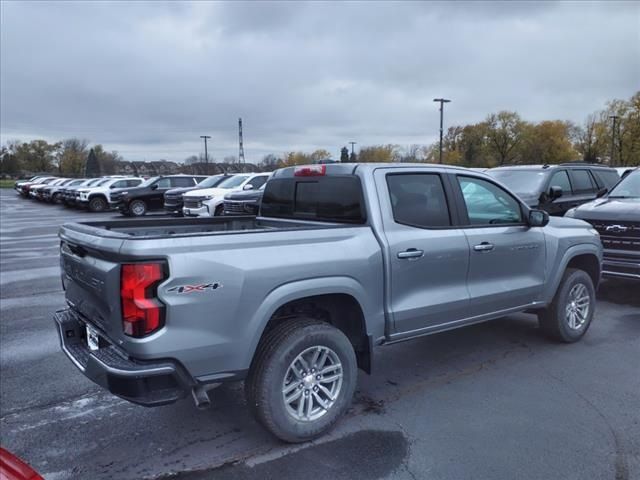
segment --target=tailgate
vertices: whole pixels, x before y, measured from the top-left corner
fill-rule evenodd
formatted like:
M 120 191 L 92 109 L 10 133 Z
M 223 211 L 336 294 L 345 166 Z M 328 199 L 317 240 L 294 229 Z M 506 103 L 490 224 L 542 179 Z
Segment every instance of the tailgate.
M 120 298 L 120 264 L 116 258 L 122 243 L 120 239 L 102 239 L 74 229 L 75 225 L 66 225 L 61 228 L 60 235 L 61 240 L 60 261 L 66 298 L 74 310 L 93 323 L 113 339 L 119 338 L 122 333 L 122 328 Z

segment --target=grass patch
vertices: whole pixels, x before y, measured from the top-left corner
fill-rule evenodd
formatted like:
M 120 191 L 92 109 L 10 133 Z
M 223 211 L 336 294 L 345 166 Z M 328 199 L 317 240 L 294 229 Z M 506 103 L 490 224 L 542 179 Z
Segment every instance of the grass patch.
M 13 188 L 14 184 L 15 184 L 16 180 L 10 179 L 0 179 L 0 188 Z

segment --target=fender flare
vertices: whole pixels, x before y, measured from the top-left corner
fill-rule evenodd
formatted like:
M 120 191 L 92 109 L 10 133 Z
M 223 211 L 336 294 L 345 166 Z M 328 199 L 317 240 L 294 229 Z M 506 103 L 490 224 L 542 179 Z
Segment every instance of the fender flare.
M 351 277 L 345 276 L 330 276 L 317 278 L 297 280 L 283 284 L 270 291 L 261 303 L 260 307 L 252 317 L 247 326 L 250 335 L 249 346 L 243 364 L 250 365 L 260 340 L 269 321 L 278 308 L 292 301 L 319 295 L 340 294 L 348 295 L 354 298 L 362 310 L 364 318 L 365 334 L 370 336 L 370 321 L 380 321 L 384 326 L 384 318 L 383 313 L 380 319 L 371 318 L 372 312 L 367 312 L 365 307 L 367 295 L 361 284 Z
M 568 248 L 563 255 L 561 260 L 558 264 L 558 266 L 552 274 L 543 293 L 543 299 L 547 304 L 551 303 L 556 293 L 568 264 L 574 258 L 580 255 L 592 255 L 597 258 L 598 262 L 600 265 L 600 273 L 602 270 L 602 252 L 597 245 L 590 243 L 581 243 Z

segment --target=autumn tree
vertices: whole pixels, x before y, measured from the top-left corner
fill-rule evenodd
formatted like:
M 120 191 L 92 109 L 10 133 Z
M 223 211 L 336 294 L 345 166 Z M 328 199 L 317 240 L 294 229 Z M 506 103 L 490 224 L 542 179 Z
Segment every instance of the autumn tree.
M 369 146 L 362 147 L 359 152 L 359 162 L 368 163 L 393 162 L 400 160 L 400 154 L 398 145 L 388 144 L 387 145 Z
M 526 124 L 516 112 L 502 111 L 496 114 L 490 114 L 485 121 L 486 129 L 487 146 L 489 153 L 496 158 L 499 165 L 512 162 L 516 160 L 519 152 L 517 148 L 522 141 Z
M 556 120 L 554 121 L 545 121 L 535 124 L 525 124 L 522 133 L 521 140 L 519 144 L 519 162 L 525 164 L 554 164 L 572 161 L 576 159 L 578 155 L 571 142 L 571 133 L 572 125 L 568 122 Z
M 76 138 L 70 138 L 62 141 L 58 158 L 60 171 L 63 175 L 76 176 L 83 175 L 85 170 L 85 161 L 87 157 L 87 151 L 88 141 Z

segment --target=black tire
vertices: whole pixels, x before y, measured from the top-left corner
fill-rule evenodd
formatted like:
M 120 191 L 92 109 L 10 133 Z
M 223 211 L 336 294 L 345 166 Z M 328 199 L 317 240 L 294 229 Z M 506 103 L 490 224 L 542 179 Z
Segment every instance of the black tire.
M 142 200 L 134 200 L 129 203 L 128 208 L 127 208 L 129 216 L 133 216 L 136 217 L 145 215 L 147 211 L 147 207 L 146 203 Z
M 317 438 L 330 430 L 349 407 L 355 390 L 357 378 L 357 364 L 354 350 L 348 338 L 339 330 L 329 324 L 308 318 L 291 319 L 276 326 L 263 337 L 255 355 L 248 377 L 245 382 L 245 392 L 250 409 L 260 423 L 276 437 L 286 442 L 293 443 L 305 442 Z M 314 347 L 318 347 L 331 350 L 338 357 L 342 370 L 342 382 L 334 401 L 317 419 L 300 420 L 295 418 L 288 410 L 283 395 L 283 390 L 289 368 L 296 357 Z M 305 395 L 310 391 L 304 387 Z M 305 381 L 301 379 L 300 386 Z
M 223 205 L 219 205 L 215 208 L 214 215 L 215 216 L 222 216 L 224 213 L 224 207 Z
M 90 199 L 89 204 L 89 210 L 92 212 L 102 212 L 106 210 L 108 206 L 108 204 L 106 200 L 102 197 L 94 197 Z
M 572 343 L 581 339 L 587 331 L 592 321 L 594 315 L 596 302 L 595 291 L 591 277 L 583 270 L 568 268 L 565 272 L 552 302 L 547 308 L 538 313 L 539 324 L 543 332 L 552 339 L 566 343 Z M 580 285 L 584 288 L 584 295 L 588 300 L 588 307 L 583 319 L 578 326 L 577 322 L 572 323 L 570 316 L 579 302 L 575 302 L 574 293 L 582 291 Z M 581 316 L 573 317 L 580 320 Z
M 61 203 L 60 194 L 58 193 L 54 193 L 51 199 L 51 203 L 56 204 L 57 204 Z

